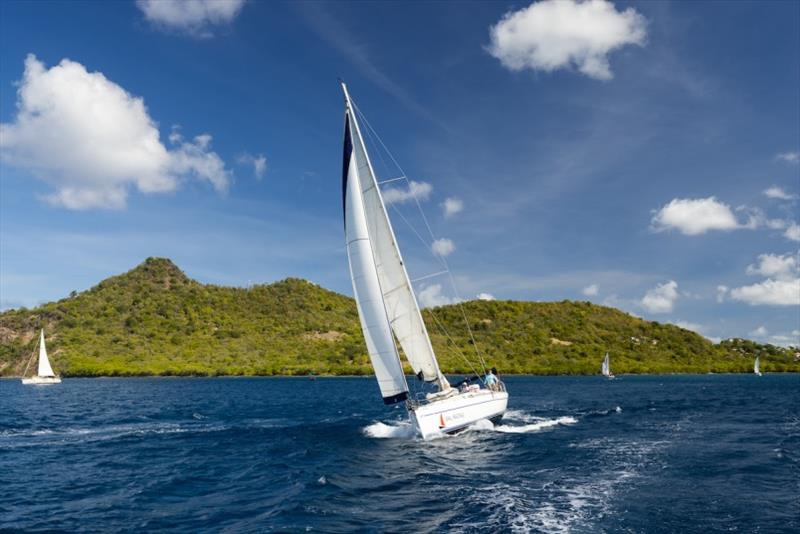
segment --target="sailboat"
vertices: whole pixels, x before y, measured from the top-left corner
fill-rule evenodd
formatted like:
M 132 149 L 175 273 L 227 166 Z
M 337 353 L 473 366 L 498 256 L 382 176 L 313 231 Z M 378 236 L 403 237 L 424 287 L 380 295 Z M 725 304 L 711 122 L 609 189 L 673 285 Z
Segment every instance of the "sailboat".
M 601 374 L 607 378 L 612 379 L 616 377 L 611 373 L 610 368 L 610 361 L 608 352 L 606 352 L 605 356 L 602 362 L 601 369 Z
M 760 358 L 761 357 L 757 356 L 754 363 L 753 373 L 757 375 L 758 376 L 762 376 L 762 374 L 760 370 Z
M 459 431 L 480 420 L 500 421 L 507 408 L 508 394 L 500 381 L 486 388 L 474 385 L 463 388 L 453 388 L 441 371 L 391 225 L 372 164 L 365 146 L 355 108 L 345 84 L 341 82 L 345 100 L 344 144 L 342 184 L 345 236 L 350 272 L 361 325 L 370 358 L 384 403 L 390 405 L 404 401 L 412 424 L 418 435 L 425 439 Z M 409 389 L 401 362 L 398 343 L 417 377 L 436 386 L 436 391 L 416 399 L 409 398 Z
M 29 378 L 25 378 L 25 376 L 35 353 L 34 351 L 23 374 L 22 383 L 28 385 L 45 385 L 62 383 L 60 377 L 56 376 L 50 364 L 47 353 L 45 343 L 44 330 L 42 329 L 40 334 L 38 367 L 37 374 Z

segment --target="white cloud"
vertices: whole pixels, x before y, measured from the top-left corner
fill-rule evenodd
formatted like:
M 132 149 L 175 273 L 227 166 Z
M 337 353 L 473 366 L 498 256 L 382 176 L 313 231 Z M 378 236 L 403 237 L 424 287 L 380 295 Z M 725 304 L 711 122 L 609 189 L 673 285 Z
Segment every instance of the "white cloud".
M 649 313 L 668 313 L 673 311 L 675 302 L 680 297 L 677 290 L 678 285 L 675 281 L 670 280 L 647 291 L 640 303 Z
M 794 222 L 793 222 L 785 229 L 784 236 L 788 239 L 792 241 L 800 241 L 800 225 Z
M 452 240 L 445 238 L 441 238 L 435 240 L 432 244 L 431 248 L 434 254 L 441 256 L 447 256 L 455 251 L 455 246 Z
M 120 209 L 125 207 L 129 189 L 134 186 L 143 193 L 169 192 L 177 189 L 182 179 L 192 176 L 211 183 L 217 191 L 226 192 L 231 176 L 221 158 L 210 150 L 211 136 L 202 134 L 187 142 L 175 130 L 170 137 L 172 148 L 167 148 L 161 143 L 156 123 L 151 119 L 141 98 L 133 96 L 99 72 L 90 73 L 79 63 L 65 59 L 58 65 L 48 69 L 33 55 L 26 57 L 24 75 L 18 86 L 17 114 L 13 122 L 0 124 L 0 146 L 4 162 L 27 170 L 53 187 L 56 191 L 45 198 L 50 202 L 71 209 Z
M 724 302 L 724 301 L 730 290 L 728 286 L 724 285 L 718 285 L 717 288 L 717 295 L 716 299 L 718 303 Z
M 604 0 L 542 0 L 517 11 L 506 13 L 500 21 L 489 29 L 491 42 L 487 50 L 510 70 L 519 71 L 527 68 L 549 72 L 562 68 L 575 67 L 582 73 L 592 78 L 606 80 L 613 78 L 607 55 L 617 49 L 629 44 L 643 45 L 646 37 L 646 19 L 631 7 L 618 12 L 613 4 Z
M 752 337 L 763 337 L 767 336 L 768 332 L 768 331 L 765 326 L 762 325 L 750 332 L 749 333 L 748 335 Z
M 244 153 L 236 160 L 239 164 L 253 167 L 253 173 L 258 180 L 262 179 L 266 173 L 267 167 L 267 162 L 266 158 L 262 153 L 257 156 L 254 156 L 248 153 Z
M 244 4 L 244 0 L 137 0 L 137 5 L 147 20 L 157 26 L 177 30 L 204 37 L 211 36 L 211 27 L 230 23 L 238 14 Z
M 798 260 L 796 256 L 791 254 L 782 255 L 768 254 L 762 254 L 758 256 L 759 263 L 756 265 L 749 265 L 745 272 L 750 275 L 760 275 L 766 277 L 774 277 L 780 279 L 784 279 L 791 278 L 794 274 L 798 272 Z
M 442 288 L 441 284 L 432 284 L 432 285 L 425 287 L 419 291 L 417 295 L 419 304 L 424 308 L 440 306 L 453 303 L 455 301 L 442 294 Z
M 582 289 L 582 294 L 586 296 L 594 296 L 598 295 L 599 291 L 599 286 L 596 284 L 592 284 L 588 286 L 587 286 Z
M 781 153 L 776 155 L 776 159 L 795 164 L 800 163 L 800 152 L 794 151 L 788 151 L 790 152 Z
M 676 229 L 686 235 L 699 235 L 711 230 L 732 230 L 746 226 L 740 225 L 729 205 L 718 201 L 713 196 L 702 199 L 674 199 L 656 212 L 651 221 L 652 227 L 657 231 Z
M 786 192 L 781 188 L 777 186 L 772 186 L 762 192 L 767 197 L 773 199 L 786 200 L 790 200 L 796 197 L 795 196 Z
M 495 298 L 492 294 L 488 293 L 480 293 L 477 295 L 477 299 L 480 300 L 487 301 L 491 301 L 495 300 Z
M 399 203 L 405 203 L 415 198 L 420 201 L 428 200 L 433 189 L 432 185 L 426 182 L 419 182 L 411 180 L 409 184 L 408 188 L 388 188 L 382 191 L 382 198 L 386 204 Z
M 753 305 L 766 305 L 783 306 L 800 305 L 800 278 L 784 279 L 777 280 L 769 278 L 759 283 L 747 286 L 731 289 L 730 294 L 732 299 L 741 301 Z
M 448 218 L 462 211 L 463 209 L 463 203 L 461 199 L 455 198 L 446 198 L 442 205 L 443 213 L 445 218 Z

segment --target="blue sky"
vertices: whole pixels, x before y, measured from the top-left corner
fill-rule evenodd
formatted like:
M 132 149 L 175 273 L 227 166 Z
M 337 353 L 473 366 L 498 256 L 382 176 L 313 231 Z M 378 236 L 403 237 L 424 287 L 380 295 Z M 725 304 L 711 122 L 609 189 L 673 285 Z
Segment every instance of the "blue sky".
M 542 300 L 581 299 L 615 306 L 647 319 L 683 324 L 713 339 L 737 336 L 782 344 L 797 343 L 800 336 L 800 212 L 800 4 L 793 2 L 558 2 L 333 3 L 227 2 L 175 5 L 171 2 L 3 2 L 0 7 L 0 306 L 31 306 L 91 287 L 102 278 L 128 270 L 148 256 L 167 256 L 198 281 L 240 286 L 298 276 L 351 295 L 342 230 L 340 175 L 343 104 L 336 77 L 345 79 L 356 102 L 413 181 L 435 234 L 453 245 L 444 249 L 463 298 Z M 413 279 L 438 271 L 435 260 L 400 218 L 393 220 Z M 446 302 L 456 296 L 443 280 L 431 278 L 416 285 L 426 303 Z M 394 178 L 398 170 L 376 165 L 381 178 Z M 413 217 L 412 202 L 397 202 L 398 211 Z

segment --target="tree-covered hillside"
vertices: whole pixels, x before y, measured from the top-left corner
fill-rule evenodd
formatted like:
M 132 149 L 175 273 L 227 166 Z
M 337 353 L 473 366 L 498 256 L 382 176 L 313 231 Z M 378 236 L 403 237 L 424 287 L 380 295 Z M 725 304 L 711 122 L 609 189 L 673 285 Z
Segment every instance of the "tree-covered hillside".
M 39 327 L 45 327 L 53 367 L 64 376 L 185 375 L 371 374 L 371 369 L 353 300 L 303 280 L 293 279 L 244 289 L 204 285 L 190 279 L 168 259 L 150 258 L 128 273 L 107 279 L 87 291 L 31 310 L 17 309 L 0 314 L 0 376 L 21 375 L 35 345 Z M 581 302 L 540 303 L 508 301 L 473 301 L 462 304 L 481 354 L 503 373 L 582 374 L 596 373 L 605 350 L 610 352 L 615 373 L 722 372 L 749 372 L 755 355 L 760 355 L 763 371 L 800 371 L 800 360 L 793 350 L 741 340 L 728 340 L 716 345 L 694 333 L 672 325 L 645 321 L 612 308 Z M 443 371 L 466 374 L 477 358 L 459 306 L 446 306 L 424 312 Z M 440 325 L 451 335 L 450 341 Z

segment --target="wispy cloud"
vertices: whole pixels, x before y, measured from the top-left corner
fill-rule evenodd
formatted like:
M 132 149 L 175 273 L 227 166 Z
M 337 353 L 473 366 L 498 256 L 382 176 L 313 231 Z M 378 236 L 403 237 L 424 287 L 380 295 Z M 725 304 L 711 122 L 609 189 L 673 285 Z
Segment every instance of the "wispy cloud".
M 777 160 L 782 161 L 793 164 L 797 164 L 800 163 L 800 152 L 796 151 L 789 151 L 777 154 L 776 157 Z
M 598 295 L 599 291 L 599 286 L 596 284 L 591 284 L 591 285 L 584 287 L 581 291 L 583 295 L 588 296 L 594 296 Z
M 260 181 L 265 176 L 267 169 L 267 162 L 266 158 L 263 154 L 259 154 L 256 156 L 248 153 L 244 153 L 237 158 L 237 162 L 238 164 L 252 167 L 254 176 Z
M 433 253 L 438 256 L 446 257 L 455 251 L 455 245 L 452 240 L 445 238 L 440 238 L 433 241 L 431 248 Z
M 299 2 L 293 5 L 318 36 L 341 53 L 344 57 L 354 65 L 363 76 L 395 98 L 410 110 L 422 117 L 427 119 L 445 130 L 450 130 L 426 108 L 410 96 L 405 89 L 391 78 L 382 70 L 377 67 L 370 54 L 366 45 L 355 38 L 357 31 L 351 31 L 333 12 L 326 4 Z

